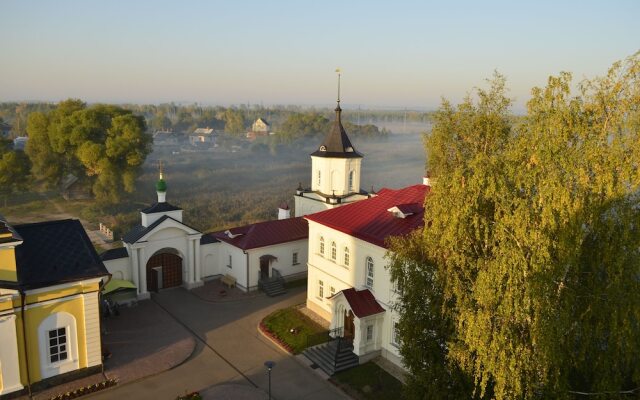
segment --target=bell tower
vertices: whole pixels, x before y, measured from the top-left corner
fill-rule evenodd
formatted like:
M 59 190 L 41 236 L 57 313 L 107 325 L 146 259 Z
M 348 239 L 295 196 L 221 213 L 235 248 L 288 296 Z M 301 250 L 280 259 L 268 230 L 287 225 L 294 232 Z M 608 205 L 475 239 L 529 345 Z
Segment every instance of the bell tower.
M 361 177 L 361 164 L 363 155 L 355 150 L 341 122 L 340 91 L 340 82 L 341 74 L 338 68 L 338 93 L 335 119 L 331 129 L 316 151 L 311 154 L 312 168 L 311 189 L 298 188 L 295 198 L 295 213 L 296 217 L 336 207 L 340 205 L 360 200 L 368 197 L 367 193 L 360 189 Z

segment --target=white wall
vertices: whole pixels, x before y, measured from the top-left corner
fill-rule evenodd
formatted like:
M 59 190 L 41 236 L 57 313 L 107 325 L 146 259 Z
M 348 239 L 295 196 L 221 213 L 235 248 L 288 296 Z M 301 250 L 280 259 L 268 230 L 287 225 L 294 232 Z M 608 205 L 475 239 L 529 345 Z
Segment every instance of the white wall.
M 175 211 L 170 211 L 158 213 L 144 214 L 146 213 L 141 212 L 141 222 L 142 226 L 147 227 L 160 218 L 166 215 L 178 221 L 178 222 L 182 222 L 182 216 L 183 210 L 173 210 Z
M 340 303 L 328 299 L 331 295 L 331 287 L 335 288 L 336 292 L 352 287 L 358 290 L 365 289 L 366 269 L 366 258 L 371 257 L 374 262 L 374 282 L 371 291 L 380 305 L 385 309 L 385 313 L 354 320 L 357 337 L 354 341 L 354 352 L 359 355 L 381 350 L 383 356 L 398 365 L 402 366 L 397 346 L 392 344 L 392 322 L 398 318 L 391 308 L 396 298 L 387 268 L 386 249 L 309 220 L 309 250 L 307 306 L 329 321 Z M 366 327 L 369 323 L 374 325 L 374 337 L 371 342 L 366 340 Z M 348 266 L 344 266 L 343 247 L 349 247 L 350 261 Z M 336 261 L 331 260 L 331 241 L 337 242 L 337 254 Z M 324 237 L 325 249 L 324 255 L 320 254 L 319 247 L 319 240 L 320 236 Z M 318 296 L 319 281 L 323 281 L 324 293 L 323 299 Z
M 311 187 L 313 191 L 318 191 L 328 195 L 332 195 L 335 189 L 335 195 L 345 195 L 351 192 L 355 192 L 359 191 L 360 185 L 360 170 L 362 158 L 333 158 L 312 156 L 312 182 Z M 353 191 L 348 189 L 348 175 L 350 171 L 354 171 Z M 318 184 L 318 170 L 321 175 L 320 184 Z
M 0 347 L 0 395 L 6 394 L 12 392 L 22 389 L 23 387 L 20 381 L 19 371 L 18 348 L 16 329 L 16 316 L 12 314 L 0 316 Z
M 228 274 L 236 278 L 236 285 L 243 290 L 248 290 L 247 285 L 247 256 L 242 249 L 240 249 L 225 242 L 220 242 L 219 244 L 218 261 L 221 275 Z M 231 268 L 228 267 L 230 255 L 232 258 Z
M 113 279 L 122 279 L 132 281 L 131 270 L 131 262 L 129 256 L 124 258 L 104 261 L 103 262 L 109 273 L 111 273 Z
M 264 255 L 271 255 L 278 258 L 271 262 L 271 268 L 277 269 L 285 278 L 289 276 L 299 275 L 304 276 L 307 270 L 308 248 L 308 243 L 307 239 L 306 239 L 253 249 L 248 250 L 250 269 L 250 286 L 255 288 L 258 284 L 260 269 L 260 257 Z M 294 252 L 298 252 L 298 265 L 292 265 L 292 257 Z
M 200 245 L 201 271 L 201 277 L 204 278 L 221 274 L 221 270 L 222 264 L 220 263 L 219 256 L 220 248 L 221 244 L 218 242 Z

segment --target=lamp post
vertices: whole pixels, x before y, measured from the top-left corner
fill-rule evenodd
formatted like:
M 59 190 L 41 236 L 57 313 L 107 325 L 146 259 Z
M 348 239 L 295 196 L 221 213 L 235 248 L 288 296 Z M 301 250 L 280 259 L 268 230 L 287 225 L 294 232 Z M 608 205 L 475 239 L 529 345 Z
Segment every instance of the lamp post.
M 266 361 L 264 364 L 265 366 L 268 370 L 268 377 L 269 381 L 268 386 L 268 392 L 269 400 L 271 400 L 271 372 L 274 366 L 275 366 L 275 362 L 273 361 Z

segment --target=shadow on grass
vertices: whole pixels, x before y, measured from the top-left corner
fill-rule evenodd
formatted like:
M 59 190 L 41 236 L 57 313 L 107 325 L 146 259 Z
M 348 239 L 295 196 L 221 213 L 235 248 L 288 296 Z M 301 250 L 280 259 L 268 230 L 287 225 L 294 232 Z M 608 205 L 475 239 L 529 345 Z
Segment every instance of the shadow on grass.
M 354 368 L 336 373 L 330 380 L 352 397 L 355 399 L 372 400 L 395 399 L 401 398 L 403 386 L 401 382 L 388 373 L 373 362 L 368 362 Z

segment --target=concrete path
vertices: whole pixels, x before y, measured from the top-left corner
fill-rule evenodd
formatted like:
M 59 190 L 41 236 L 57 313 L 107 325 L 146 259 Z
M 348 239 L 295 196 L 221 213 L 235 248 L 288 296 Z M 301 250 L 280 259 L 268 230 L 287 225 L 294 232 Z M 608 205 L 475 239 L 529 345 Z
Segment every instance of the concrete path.
M 297 289 L 284 296 L 273 298 L 261 296 L 230 302 L 207 302 L 182 288 L 160 292 L 151 299 L 196 337 L 196 349 L 188 360 L 175 368 L 141 380 L 118 386 L 112 389 L 89 396 L 93 399 L 133 398 L 140 399 L 174 399 L 179 395 L 198 390 L 209 398 L 261 399 L 268 390 L 268 375 L 263 363 L 268 360 L 276 361 L 276 365 L 272 372 L 272 397 L 277 400 L 298 399 L 348 399 L 346 395 L 293 357 L 278 349 L 258 332 L 257 325 L 264 317 L 275 310 L 304 302 L 306 293 L 304 288 Z

